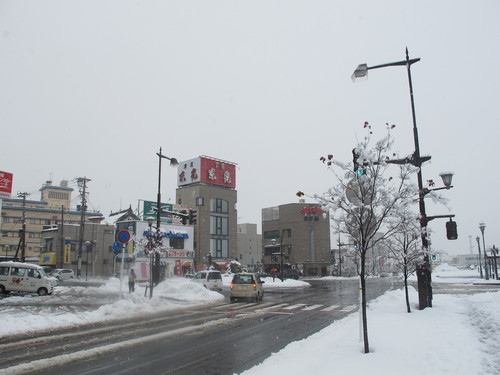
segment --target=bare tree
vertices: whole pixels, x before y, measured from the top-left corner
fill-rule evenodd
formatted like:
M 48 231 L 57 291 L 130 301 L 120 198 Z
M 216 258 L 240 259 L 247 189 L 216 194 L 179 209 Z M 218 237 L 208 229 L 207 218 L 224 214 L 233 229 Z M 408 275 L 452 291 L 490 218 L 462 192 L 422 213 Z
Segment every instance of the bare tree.
M 418 221 L 419 217 L 418 213 L 408 210 L 403 210 L 394 219 L 393 225 L 397 228 L 392 236 L 387 240 L 387 244 L 389 252 L 389 257 L 393 262 L 395 267 L 402 272 L 404 283 L 407 312 L 411 313 L 408 290 L 408 279 L 411 274 L 416 271 L 418 263 L 422 258 L 424 254 L 421 244 L 420 237 L 420 226 Z
M 361 287 L 361 294 L 362 324 L 365 354 L 369 352 L 368 332 L 366 308 L 367 304 L 366 297 L 366 260 L 368 251 L 378 243 L 388 238 L 398 230 L 398 226 L 388 224 L 394 223 L 396 218 L 414 202 L 414 198 L 418 195 L 418 189 L 416 185 L 410 182 L 411 177 L 418 169 L 408 164 L 403 164 L 392 168 L 397 171 L 395 177 L 389 176 L 389 164 L 385 163 L 396 155 L 391 152 L 393 142 L 389 131 L 395 126 L 388 126 L 387 135 L 370 147 L 371 126 L 365 122 L 365 128 L 369 134 L 357 146 L 353 151 L 353 163 L 344 163 L 337 160 L 331 155 L 320 159 L 337 178 L 338 184 L 321 195 L 314 196 L 329 211 L 332 219 L 332 225 L 337 232 L 349 235 L 358 245 L 355 251 L 360 263 L 358 270 Z

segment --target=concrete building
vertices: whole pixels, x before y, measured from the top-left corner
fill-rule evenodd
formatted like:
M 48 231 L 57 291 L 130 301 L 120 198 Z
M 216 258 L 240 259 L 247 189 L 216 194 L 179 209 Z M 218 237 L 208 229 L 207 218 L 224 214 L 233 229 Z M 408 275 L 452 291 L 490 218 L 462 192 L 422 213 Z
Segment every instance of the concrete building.
M 305 203 L 304 199 L 297 203 L 293 203 L 262 209 L 262 225 L 263 247 L 264 251 L 262 263 L 265 271 L 269 272 L 273 268 L 280 269 L 282 261 L 285 268 L 294 267 L 300 269 L 304 276 L 316 276 L 327 275 L 331 264 L 330 225 L 329 216 L 322 211 L 319 204 Z
M 179 163 L 178 168 L 176 199 L 177 204 L 185 206 L 196 212 L 196 223 L 194 224 L 195 238 L 194 246 L 195 250 L 195 256 L 194 261 L 196 270 L 206 269 L 207 265 L 207 258 L 210 253 L 214 262 L 223 267 L 231 261 L 238 258 L 237 245 L 237 217 L 236 164 L 226 161 L 206 156 L 202 156 Z
M 115 226 L 91 222 L 84 223 L 84 232 L 82 244 L 80 275 L 81 278 L 95 277 L 108 277 L 113 275 L 113 268 L 114 254 L 113 244 L 115 241 Z M 42 229 L 41 247 L 41 251 L 39 264 L 53 268 L 64 268 L 73 269 L 77 276 L 78 262 L 78 251 L 80 244 L 80 224 L 69 224 L 65 223 L 62 227 L 59 223 L 43 230 Z
M 71 203 L 73 188 L 68 187 L 68 181 L 61 181 L 60 186 L 52 185 L 52 181 L 47 181 L 40 190 L 41 194 L 40 200 L 29 199 L 29 195 L 17 199 L 7 198 L 2 199 L 1 218 L 0 257 L 10 259 L 15 255 L 24 233 L 25 242 L 24 244 L 25 256 L 30 262 L 37 262 L 40 254 L 43 231 L 61 223 L 68 224 L 79 224 L 82 218 L 82 212 L 77 209 L 71 208 Z M 103 217 L 101 213 L 86 210 L 83 216 L 85 222 L 99 222 Z M 26 228 L 23 234 L 23 222 Z
M 238 255 L 237 257 L 238 261 L 250 271 L 258 270 L 261 264 L 262 256 L 262 235 L 257 233 L 257 224 L 244 223 L 236 225 L 238 229 L 237 236 L 237 251 Z

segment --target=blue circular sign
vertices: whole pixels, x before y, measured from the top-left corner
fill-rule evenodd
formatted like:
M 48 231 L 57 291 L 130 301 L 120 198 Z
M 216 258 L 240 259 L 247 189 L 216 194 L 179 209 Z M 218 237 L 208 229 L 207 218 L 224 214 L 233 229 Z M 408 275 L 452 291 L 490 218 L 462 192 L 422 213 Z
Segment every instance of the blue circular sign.
M 115 241 L 113 245 L 114 252 L 115 251 L 116 251 L 120 250 L 121 246 L 121 244 L 117 241 Z
M 120 232 L 119 230 L 117 237 L 117 241 L 122 244 L 129 242 L 131 237 L 130 232 L 127 230 L 121 230 Z

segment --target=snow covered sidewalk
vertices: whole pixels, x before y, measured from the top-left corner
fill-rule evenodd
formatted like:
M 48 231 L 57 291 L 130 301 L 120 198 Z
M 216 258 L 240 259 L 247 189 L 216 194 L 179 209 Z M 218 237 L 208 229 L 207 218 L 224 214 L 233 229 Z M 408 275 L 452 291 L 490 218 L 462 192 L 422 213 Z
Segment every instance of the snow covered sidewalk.
M 368 328 L 371 353 L 362 354 L 363 345 L 359 338 L 359 313 L 354 313 L 304 340 L 292 343 L 278 353 L 274 354 L 260 365 L 242 373 L 246 375 L 258 374 L 263 375 L 281 373 L 292 375 L 333 373 L 345 375 L 372 374 L 417 375 L 426 374 L 439 375 L 443 374 L 464 375 L 500 375 L 500 292 L 484 293 L 473 295 L 450 295 L 438 294 L 434 296 L 433 307 L 420 311 L 417 308 L 418 295 L 415 289 L 410 289 L 413 313 L 407 314 L 402 290 L 388 292 L 370 304 L 368 314 Z

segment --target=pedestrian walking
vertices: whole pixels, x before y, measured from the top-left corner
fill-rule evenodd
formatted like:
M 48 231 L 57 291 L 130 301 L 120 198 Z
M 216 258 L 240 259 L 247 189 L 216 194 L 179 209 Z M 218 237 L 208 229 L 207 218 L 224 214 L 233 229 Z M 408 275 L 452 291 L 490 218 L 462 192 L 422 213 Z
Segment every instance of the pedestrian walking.
M 135 287 L 136 275 L 134 269 L 131 269 L 129 275 L 129 293 L 130 293 L 135 291 Z

